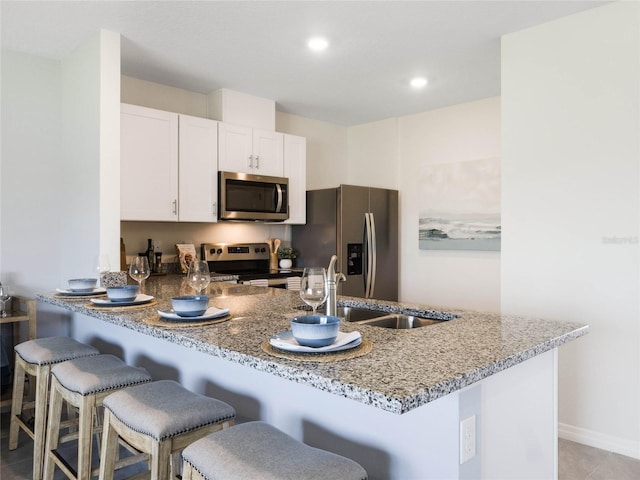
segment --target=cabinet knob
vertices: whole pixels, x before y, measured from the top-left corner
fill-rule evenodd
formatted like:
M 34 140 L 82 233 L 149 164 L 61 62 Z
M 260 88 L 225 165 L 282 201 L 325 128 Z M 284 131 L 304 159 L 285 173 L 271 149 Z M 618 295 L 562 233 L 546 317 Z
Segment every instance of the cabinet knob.
M 253 157 L 254 159 L 253 155 L 250 155 L 249 158 L 249 168 L 253 168 Z
M 256 162 L 256 169 L 259 169 L 260 167 L 259 165 L 260 159 L 258 154 L 255 158 Z

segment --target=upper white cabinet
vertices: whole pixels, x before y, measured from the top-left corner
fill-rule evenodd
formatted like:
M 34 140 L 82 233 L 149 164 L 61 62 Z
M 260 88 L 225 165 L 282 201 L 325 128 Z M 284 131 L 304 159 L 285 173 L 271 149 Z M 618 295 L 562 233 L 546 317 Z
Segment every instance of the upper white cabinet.
M 289 219 L 284 223 L 295 224 L 306 224 L 306 138 L 287 134 L 284 134 L 284 176 L 289 179 Z
M 178 217 L 178 114 L 125 104 L 121 104 L 121 220 L 177 221 Z
M 284 142 L 282 133 L 262 130 L 220 122 L 219 127 L 219 152 L 218 165 L 220 171 L 240 172 L 274 176 L 284 176 Z
M 213 222 L 217 220 L 217 125 L 216 121 L 126 104 L 121 105 L 121 220 Z
M 191 222 L 212 222 L 217 221 L 217 200 L 218 184 L 217 180 L 218 122 L 212 120 L 184 115 L 179 115 L 179 189 L 178 216 L 180 221 Z

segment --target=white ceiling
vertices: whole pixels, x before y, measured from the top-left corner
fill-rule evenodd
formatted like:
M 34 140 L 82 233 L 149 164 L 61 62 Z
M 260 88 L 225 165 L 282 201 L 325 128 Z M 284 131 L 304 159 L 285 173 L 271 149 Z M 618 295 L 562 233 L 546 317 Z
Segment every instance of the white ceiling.
M 500 94 L 500 36 L 606 3 L 600 0 L 474 1 L 124 1 L 2 1 L 0 5 L 2 48 L 60 60 L 102 28 L 122 34 L 122 74 L 206 94 L 223 87 L 275 100 L 278 110 L 344 125 L 352 125 L 429 110 Z M 305 41 L 312 35 L 323 35 L 329 39 L 330 49 L 320 54 L 309 52 Z M 409 79 L 417 75 L 429 77 L 429 86 L 417 92 L 408 86 Z

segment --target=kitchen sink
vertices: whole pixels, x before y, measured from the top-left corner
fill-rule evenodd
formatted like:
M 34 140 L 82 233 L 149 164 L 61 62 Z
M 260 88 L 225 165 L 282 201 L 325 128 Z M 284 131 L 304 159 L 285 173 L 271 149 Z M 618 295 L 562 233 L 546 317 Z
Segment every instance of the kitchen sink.
M 408 329 L 437 324 L 447 320 L 428 319 L 416 316 L 398 313 L 392 313 L 371 309 L 354 307 L 338 306 L 337 311 L 338 316 L 349 322 L 378 327 L 394 329 Z M 325 314 L 325 308 L 317 309 L 318 314 Z M 307 311 L 308 307 L 304 306 L 299 308 Z
M 442 322 L 442 320 L 427 319 L 410 315 L 400 314 L 389 314 L 384 316 L 368 320 L 360 321 L 357 323 L 373 326 L 395 329 L 407 329 L 416 328 L 429 325 L 434 325 Z

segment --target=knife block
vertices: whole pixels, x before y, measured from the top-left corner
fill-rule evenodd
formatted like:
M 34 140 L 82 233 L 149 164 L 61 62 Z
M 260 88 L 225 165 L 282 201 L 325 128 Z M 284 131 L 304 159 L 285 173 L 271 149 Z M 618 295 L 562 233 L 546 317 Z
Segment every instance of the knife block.
M 270 270 L 278 270 L 278 258 L 277 253 L 270 253 L 269 266 Z

